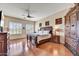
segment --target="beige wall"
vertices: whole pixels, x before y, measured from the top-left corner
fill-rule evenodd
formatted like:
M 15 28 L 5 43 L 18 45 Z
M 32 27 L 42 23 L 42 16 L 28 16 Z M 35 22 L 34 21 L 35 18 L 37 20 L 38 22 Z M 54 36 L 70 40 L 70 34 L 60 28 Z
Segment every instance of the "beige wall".
M 64 10 L 63 10 L 52 15 L 41 19 L 41 20 L 35 22 L 35 31 L 38 31 L 39 27 L 39 23 L 42 23 L 42 27 L 45 27 L 45 21 L 49 21 L 50 22 L 50 26 L 54 27 L 53 28 L 53 32 L 55 35 L 55 27 L 60 27 L 58 28 L 63 29 L 63 31 L 64 31 L 64 21 L 64 17 L 68 10 L 66 9 Z M 6 16 L 4 16 L 4 30 L 6 33 L 7 29 L 8 27 L 9 29 L 9 23 L 10 21 L 22 23 L 23 25 L 24 28 L 26 23 L 30 23 L 34 25 L 34 22 L 30 21 L 24 20 L 17 18 Z M 22 38 L 26 37 L 26 32 L 23 28 L 22 33 L 23 34 L 17 35 L 10 35 L 10 39 Z M 55 25 L 55 19 L 60 18 L 62 17 L 63 19 L 63 23 L 60 25 Z M 65 41 L 64 36 L 65 32 L 64 32 L 61 32 L 60 35 L 61 35 L 61 39 L 60 42 L 63 43 L 64 43 L 64 39 Z
M 23 23 L 22 24 L 22 26 L 25 27 L 27 23 L 29 23 L 33 25 L 34 25 L 34 22 L 21 19 L 13 17 L 5 16 L 4 17 L 4 32 L 7 32 L 7 30 L 9 27 L 9 23 L 10 21 L 15 22 Z M 26 30 L 24 29 L 22 29 L 22 34 L 14 35 L 10 35 L 10 39 L 23 38 L 27 37 L 26 36 Z
M 53 27 L 53 32 L 55 35 L 55 31 L 56 27 L 61 28 L 59 29 L 63 29 L 63 31 L 64 31 L 65 27 L 64 29 L 64 17 L 68 10 L 66 9 L 64 10 L 63 10 L 52 15 L 47 17 L 43 18 L 40 20 L 36 22 L 36 24 L 35 28 L 37 32 L 38 30 L 40 27 L 39 28 L 39 23 L 42 23 L 42 27 L 45 27 L 45 21 L 49 21 L 50 25 L 48 25 Z M 63 23 L 59 25 L 55 25 L 55 19 L 57 19 L 58 18 L 63 18 Z M 64 36 L 65 32 L 63 32 L 60 33 L 61 37 L 60 40 L 61 38 L 60 42 L 63 43 L 64 43 L 64 39 L 65 41 Z M 59 35 L 58 32 L 57 35 Z

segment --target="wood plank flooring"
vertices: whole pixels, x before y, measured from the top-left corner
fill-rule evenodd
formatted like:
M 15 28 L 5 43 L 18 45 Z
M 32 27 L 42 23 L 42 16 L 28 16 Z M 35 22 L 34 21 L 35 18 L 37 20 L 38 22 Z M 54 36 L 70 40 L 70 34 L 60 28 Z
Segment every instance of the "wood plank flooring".
M 10 47 L 11 47 L 9 51 L 8 56 L 16 56 L 14 55 L 19 56 L 72 56 L 73 55 L 63 44 L 59 44 L 48 42 L 44 44 L 38 46 L 38 48 L 34 47 L 32 48 L 28 48 L 27 46 L 27 42 L 24 48 L 24 45 L 21 44 L 23 44 L 22 41 L 19 41 L 19 42 L 11 44 Z
M 73 54 L 62 44 L 60 44 L 52 43 L 49 42 L 41 45 L 37 48 L 32 48 L 32 49 L 27 51 L 25 55 L 27 55 L 32 56 L 30 55 L 35 56 L 73 56 Z

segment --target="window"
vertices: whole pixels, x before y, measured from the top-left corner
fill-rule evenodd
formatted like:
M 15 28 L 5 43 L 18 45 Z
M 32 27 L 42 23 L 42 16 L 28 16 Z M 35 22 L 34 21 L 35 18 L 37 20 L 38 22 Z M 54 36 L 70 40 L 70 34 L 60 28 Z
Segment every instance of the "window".
M 10 34 L 22 34 L 22 24 L 20 23 L 10 22 L 9 24 L 9 28 Z
M 33 24 L 26 24 L 26 33 L 30 33 L 35 31 L 34 30 Z

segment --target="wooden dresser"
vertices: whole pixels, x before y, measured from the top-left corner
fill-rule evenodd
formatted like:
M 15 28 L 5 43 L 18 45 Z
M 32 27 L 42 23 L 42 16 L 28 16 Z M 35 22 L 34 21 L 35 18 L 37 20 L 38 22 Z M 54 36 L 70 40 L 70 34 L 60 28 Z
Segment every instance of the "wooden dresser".
M 53 42 L 56 43 L 60 44 L 60 36 L 58 35 L 53 35 Z
M 71 9 L 67 14 L 65 17 L 65 46 L 69 48 L 72 52 L 74 55 L 79 55 L 79 4 L 75 4 L 75 7 L 71 8 Z
M 0 35 L 0 56 L 6 56 L 7 54 L 7 33 L 5 33 L 1 32 Z

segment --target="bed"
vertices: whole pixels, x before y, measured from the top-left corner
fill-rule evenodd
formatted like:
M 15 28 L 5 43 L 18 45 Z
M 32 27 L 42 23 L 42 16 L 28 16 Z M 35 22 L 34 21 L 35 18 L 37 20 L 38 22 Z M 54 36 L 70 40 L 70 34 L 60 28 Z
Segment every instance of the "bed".
M 40 30 L 39 31 L 34 33 L 30 33 L 27 35 L 27 43 L 30 43 L 28 41 L 30 41 L 32 45 L 37 46 L 46 42 L 50 41 L 52 38 L 53 33 L 52 32 L 53 29 L 52 26 L 48 26 L 50 27 L 44 27 L 40 28 Z

